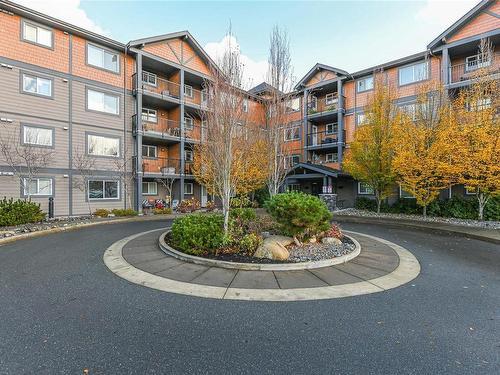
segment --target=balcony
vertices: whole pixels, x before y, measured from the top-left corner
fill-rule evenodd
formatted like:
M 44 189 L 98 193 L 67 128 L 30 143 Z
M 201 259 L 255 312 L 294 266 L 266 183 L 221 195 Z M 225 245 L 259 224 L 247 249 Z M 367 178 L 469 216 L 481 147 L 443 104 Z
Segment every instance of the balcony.
M 138 80 L 137 73 L 133 73 L 132 78 L 133 87 L 134 93 L 138 88 L 144 92 L 142 93 L 152 94 L 163 99 L 180 99 L 180 84 L 157 77 L 150 82 L 141 81 L 139 84 Z
M 449 83 L 451 84 L 468 81 L 476 76 L 480 71 L 482 69 L 486 70 L 489 74 L 496 74 L 500 72 L 500 53 L 494 53 L 489 59 L 485 59 L 480 55 L 476 55 L 467 57 L 465 63 L 452 65 L 449 69 Z
M 186 104 L 193 107 L 197 109 L 202 109 L 204 110 L 208 108 L 208 99 L 206 91 L 202 90 L 199 90 L 192 88 L 188 90 L 185 90 L 184 95 L 184 100 L 185 104 Z
M 197 125 L 185 123 L 184 135 L 182 133 L 181 126 L 181 122 L 177 120 L 173 120 L 162 118 L 157 118 L 155 122 L 150 120 L 152 119 L 142 115 L 142 133 L 144 137 L 149 137 L 171 141 L 172 143 L 179 142 L 183 136 L 186 142 L 198 142 L 201 138 L 204 132 L 203 128 Z M 132 116 L 133 131 L 134 135 L 137 134 L 137 115 Z
M 307 135 L 307 147 L 310 149 L 324 149 L 335 148 L 339 146 L 339 136 L 338 132 L 318 131 L 320 132 L 312 132 Z M 343 143 L 345 143 L 345 138 L 346 134 L 344 129 L 343 134 Z
M 182 175 L 180 174 L 188 175 L 192 174 L 192 161 L 186 161 L 185 164 L 184 173 L 182 173 L 181 168 L 181 160 L 173 158 L 156 158 L 154 159 L 143 159 L 142 168 L 143 174 L 147 177 L 174 177 Z

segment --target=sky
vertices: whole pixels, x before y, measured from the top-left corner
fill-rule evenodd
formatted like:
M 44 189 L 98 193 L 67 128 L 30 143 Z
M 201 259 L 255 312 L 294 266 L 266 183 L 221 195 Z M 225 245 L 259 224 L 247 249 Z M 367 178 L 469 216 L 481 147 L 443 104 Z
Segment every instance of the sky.
M 241 53 L 241 59 L 244 64 L 245 78 L 249 86 L 256 85 L 266 79 L 269 33 L 275 24 L 287 31 L 290 41 L 294 78 L 298 81 L 318 62 L 352 72 L 426 50 L 426 45 L 474 6 L 480 0 L 364 1 L 182 1 L 78 0 L 13 0 L 16 2 L 92 31 L 102 34 L 124 43 L 135 39 L 184 30 L 188 30 L 213 58 L 227 46 L 226 38 L 230 26 Z

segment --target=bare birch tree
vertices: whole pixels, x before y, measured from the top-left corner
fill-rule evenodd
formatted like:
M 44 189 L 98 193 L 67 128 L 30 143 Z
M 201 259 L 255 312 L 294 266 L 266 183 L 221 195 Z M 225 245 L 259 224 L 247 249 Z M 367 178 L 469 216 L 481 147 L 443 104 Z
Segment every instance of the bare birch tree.
M 1 130 L 0 139 L 0 154 L 15 176 L 19 179 L 22 189 L 30 201 L 32 193 L 30 187 L 36 176 L 39 175 L 43 168 L 47 167 L 54 155 L 53 149 L 36 144 L 36 139 L 29 139 L 35 137 L 35 135 L 25 135 L 29 138 L 25 138 L 21 143 L 22 131 L 13 132 L 5 128 Z
M 173 209 L 172 204 L 173 186 L 175 182 L 178 178 L 174 176 L 170 177 L 166 177 L 158 178 L 155 181 L 164 187 L 166 191 L 166 195 L 168 198 L 168 203 L 169 207 Z
M 125 203 L 128 199 L 128 203 L 129 207 L 133 207 L 132 200 L 132 195 L 135 177 L 134 166 L 134 157 L 126 154 L 125 153 L 124 158 L 117 158 L 113 160 L 113 164 L 114 168 L 112 172 L 118 174 L 122 183 L 122 190 L 125 197 Z
M 87 195 L 85 198 L 87 202 L 90 217 L 92 217 L 92 212 L 91 205 L 89 197 L 87 193 L 88 186 L 88 182 L 95 174 L 95 159 L 90 157 L 77 148 L 73 154 L 72 161 L 72 169 L 76 172 L 72 178 L 72 187 Z
M 273 87 L 266 101 L 266 135 L 268 166 L 267 186 L 270 195 L 272 196 L 278 193 L 286 178 L 288 167 L 286 160 L 292 149 L 286 146 L 284 133 L 290 122 L 290 103 L 294 96 L 292 92 L 293 78 L 293 72 L 291 64 L 290 47 L 288 35 L 286 31 L 275 26 L 270 35 L 267 81 Z

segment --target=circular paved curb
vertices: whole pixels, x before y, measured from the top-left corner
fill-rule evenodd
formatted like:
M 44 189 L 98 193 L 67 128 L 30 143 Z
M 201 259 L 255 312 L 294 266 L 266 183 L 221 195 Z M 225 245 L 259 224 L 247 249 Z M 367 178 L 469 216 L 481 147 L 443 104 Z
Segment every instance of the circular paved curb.
M 328 299 L 368 294 L 385 291 L 402 285 L 416 278 L 420 272 L 420 265 L 417 259 L 407 250 L 399 245 L 383 239 L 362 233 L 349 231 L 349 233 L 361 235 L 387 245 L 393 249 L 399 257 L 399 266 L 391 273 L 374 279 L 348 284 L 321 287 L 286 289 L 255 289 L 229 288 L 214 286 L 210 286 L 172 280 L 143 271 L 129 264 L 122 256 L 122 249 L 130 241 L 145 234 L 155 232 L 164 229 L 157 229 L 132 235 L 114 243 L 104 253 L 103 260 L 107 267 L 118 276 L 136 284 L 167 292 L 208 298 L 242 300 L 265 301 L 290 301 Z
M 350 236 L 346 236 L 353 241 L 355 245 L 355 249 L 348 254 L 342 256 L 324 260 L 292 263 L 268 264 L 235 262 L 223 261 L 199 257 L 183 253 L 173 248 L 166 243 L 165 236 L 171 231 L 167 231 L 159 237 L 159 247 L 165 254 L 186 262 L 213 267 L 217 267 L 231 269 L 262 271 L 287 271 L 313 269 L 321 268 L 341 264 L 353 259 L 359 255 L 361 250 L 361 246 L 358 241 Z

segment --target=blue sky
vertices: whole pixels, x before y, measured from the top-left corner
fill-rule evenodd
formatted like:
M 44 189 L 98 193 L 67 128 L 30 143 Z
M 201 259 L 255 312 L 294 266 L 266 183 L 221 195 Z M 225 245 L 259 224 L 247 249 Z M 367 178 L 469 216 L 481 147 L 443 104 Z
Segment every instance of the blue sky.
M 227 1 L 220 2 L 208 1 L 142 1 L 18 0 L 18 2 L 124 42 L 134 39 L 188 29 L 209 54 L 214 54 L 225 45 L 222 41 L 231 23 L 246 65 L 247 75 L 256 84 L 263 80 L 266 66 L 269 33 L 275 23 L 287 29 L 290 38 L 295 77 L 299 80 L 317 61 L 352 72 L 424 50 L 430 41 L 476 4 L 480 0 L 444 1 L 433 0 L 415 1 Z

